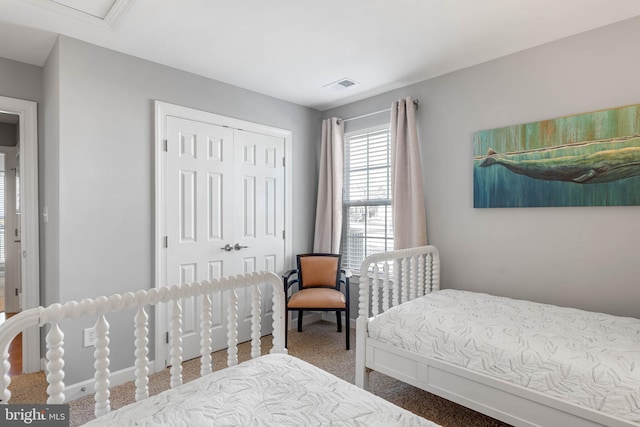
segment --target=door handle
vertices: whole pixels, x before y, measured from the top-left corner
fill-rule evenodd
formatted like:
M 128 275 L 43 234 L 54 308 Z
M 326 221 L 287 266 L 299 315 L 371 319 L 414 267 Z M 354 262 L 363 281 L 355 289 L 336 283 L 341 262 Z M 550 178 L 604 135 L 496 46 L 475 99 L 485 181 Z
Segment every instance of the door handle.
M 219 249 L 221 249 L 224 250 L 228 252 L 232 251 L 235 248 L 230 245 L 231 244 L 227 244 L 223 247 Z
M 237 251 L 238 251 L 244 248 L 249 248 L 249 246 L 245 246 L 241 245 L 238 243 L 236 243 L 233 248 Z

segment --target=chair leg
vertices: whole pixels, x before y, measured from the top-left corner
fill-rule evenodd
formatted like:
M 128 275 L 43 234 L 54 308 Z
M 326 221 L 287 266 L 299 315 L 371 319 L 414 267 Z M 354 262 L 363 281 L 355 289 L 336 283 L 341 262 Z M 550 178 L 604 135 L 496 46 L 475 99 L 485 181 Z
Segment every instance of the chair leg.
M 346 342 L 346 350 L 350 350 L 350 314 L 349 305 L 346 306 L 345 315 L 345 320 L 346 326 L 345 324 Z
M 302 332 L 302 327 L 303 311 L 298 311 L 298 332 Z
M 337 332 L 342 332 L 342 318 L 341 313 L 340 311 L 336 311 L 336 316 L 337 328 Z
M 350 350 L 350 329 L 348 325 L 348 320 L 347 322 L 347 326 L 345 327 L 346 341 L 346 350 Z
M 288 340 L 288 323 L 289 313 L 286 309 L 285 312 L 285 335 L 284 339 L 285 341 L 284 345 L 285 349 L 287 348 Z

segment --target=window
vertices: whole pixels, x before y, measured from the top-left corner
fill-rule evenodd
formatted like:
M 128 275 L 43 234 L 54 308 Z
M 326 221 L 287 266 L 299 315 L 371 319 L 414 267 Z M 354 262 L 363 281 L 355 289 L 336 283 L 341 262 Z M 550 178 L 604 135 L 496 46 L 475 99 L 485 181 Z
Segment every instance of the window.
M 390 133 L 389 126 L 345 134 L 343 213 L 342 252 L 344 267 L 355 270 L 359 269 L 362 261 L 368 255 L 393 249 L 393 237 L 390 180 Z

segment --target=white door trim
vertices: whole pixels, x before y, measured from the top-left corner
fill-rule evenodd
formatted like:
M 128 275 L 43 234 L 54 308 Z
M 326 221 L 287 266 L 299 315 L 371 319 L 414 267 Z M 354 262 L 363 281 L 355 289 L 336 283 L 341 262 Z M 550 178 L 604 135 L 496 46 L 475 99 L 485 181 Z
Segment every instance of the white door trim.
M 166 263 L 164 247 L 164 237 L 166 233 L 166 225 L 163 211 L 165 185 L 164 178 L 166 166 L 164 153 L 164 142 L 166 138 L 166 118 L 170 116 L 204 122 L 283 138 L 285 142 L 285 159 L 292 159 L 292 131 L 232 118 L 156 100 L 154 104 L 155 110 L 155 136 L 154 140 L 155 162 L 155 288 L 159 287 L 165 280 Z M 285 230 L 285 266 L 291 265 L 293 257 L 292 250 L 292 173 L 290 163 L 285 164 Z M 155 367 L 158 372 L 166 367 L 165 360 L 167 360 L 166 347 L 164 343 L 164 331 L 162 325 L 166 324 L 166 310 L 157 310 L 155 326 Z
M 22 253 L 21 261 L 22 275 L 22 310 L 36 307 L 40 304 L 39 243 L 38 170 L 37 123 L 37 103 L 35 102 L 0 96 L 0 112 L 19 115 L 20 173 L 21 203 L 21 231 Z M 30 373 L 40 371 L 40 343 L 39 330 L 32 328 L 23 332 L 23 373 Z

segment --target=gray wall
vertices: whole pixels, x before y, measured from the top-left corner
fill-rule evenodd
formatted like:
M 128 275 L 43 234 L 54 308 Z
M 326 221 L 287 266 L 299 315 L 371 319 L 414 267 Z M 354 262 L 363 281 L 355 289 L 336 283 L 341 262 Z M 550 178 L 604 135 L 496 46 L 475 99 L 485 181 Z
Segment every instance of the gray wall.
M 15 147 L 18 141 L 18 129 L 16 124 L 8 123 L 0 123 L 0 146 L 13 146 Z
M 629 316 L 640 316 L 640 264 L 637 259 L 640 248 L 640 207 L 519 208 L 515 209 L 474 209 L 472 189 L 473 132 L 481 130 L 640 103 L 640 57 L 635 54 L 640 36 L 640 17 L 634 19 L 569 38 L 436 78 L 362 101 L 324 112 L 323 116 L 351 117 L 388 107 L 396 99 L 407 96 L 419 99 L 418 121 L 424 174 L 429 242 L 440 249 L 442 261 L 442 281 L 444 287 L 478 291 Z M 389 119 L 384 115 L 368 118 L 366 124 L 348 122 L 350 129 L 378 124 Z
M 52 136 L 52 151 L 43 159 L 50 176 L 60 182 L 49 187 L 45 200 L 55 205 L 56 213 L 49 205 L 50 217 L 57 217 L 45 227 L 58 243 L 46 246 L 45 257 L 59 257 L 58 270 L 54 267 L 47 270 L 46 281 L 59 283 L 59 300 L 63 301 L 137 289 L 148 289 L 154 285 L 154 197 L 153 100 L 160 100 L 293 131 L 293 157 L 289 163 L 293 168 L 293 251 L 310 251 L 311 245 L 317 163 L 315 146 L 319 141 L 321 112 L 316 111 L 68 38 L 61 36 L 45 68 L 48 113 L 58 117 L 58 136 Z M 66 326 L 65 339 L 68 382 L 73 383 L 90 374 L 93 349 L 81 347 L 81 329 L 90 325 L 75 322 Z M 130 366 L 133 359 L 112 354 L 112 371 Z M 110 319 L 115 329 L 131 329 L 131 319 Z M 128 348 L 124 342 L 119 343 L 115 331 L 111 341 L 114 348 Z M 54 124 L 46 130 L 56 133 L 54 118 Z
M 38 102 L 42 100 L 42 68 L 0 57 L 0 87 L 0 96 L 8 97 Z

